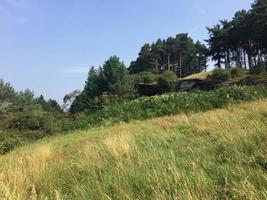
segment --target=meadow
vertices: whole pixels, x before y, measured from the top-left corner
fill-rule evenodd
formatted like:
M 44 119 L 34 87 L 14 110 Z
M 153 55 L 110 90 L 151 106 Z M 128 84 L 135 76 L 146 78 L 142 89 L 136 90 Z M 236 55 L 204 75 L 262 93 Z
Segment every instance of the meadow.
M 89 130 L 75 131 L 71 134 L 57 136 L 44 139 L 32 144 L 21 147 L 10 153 L 0 157 L 0 199 L 16 200 L 69 199 L 81 200 L 86 199 L 181 199 L 189 200 L 203 199 L 248 199 L 259 200 L 267 198 L 267 153 L 266 149 L 267 139 L 267 99 L 247 103 L 231 104 L 221 109 L 217 109 L 205 112 L 189 113 L 181 113 L 177 115 L 138 121 L 132 121 L 128 123 L 118 123 L 109 127 L 97 127 Z
M 4 33 L 3 51 L 4 56 L 1 60 L 0 95 L 0 200 L 262 200 L 267 200 L 267 25 L 267 0 L 254 0 L 249 8 L 236 11 L 231 18 L 229 7 L 219 4 L 223 18 L 229 20 L 219 20 L 214 26 L 206 27 L 207 34 L 204 38 L 198 23 L 216 15 L 204 13 L 214 8 L 214 1 L 202 3 L 205 11 L 196 2 L 168 3 L 171 9 L 163 9 L 162 2 L 131 3 L 112 2 L 64 3 L 31 3 L 26 0 L 5 0 L 0 6 L 0 10 L 6 11 L 0 20 Z M 186 32 L 152 41 L 157 34 L 162 35 L 182 25 L 182 30 L 187 31 L 184 18 L 186 13 L 188 30 L 197 27 L 193 38 Z M 109 56 L 100 66 L 100 60 L 109 53 L 127 56 L 126 62 L 116 55 Z M 141 45 L 137 56 L 132 55 L 135 46 L 146 40 L 150 41 Z M 190 13 L 197 17 L 190 23 Z M 11 80 L 14 87 L 1 77 Z M 231 3 L 231 9 L 241 3 Z M 184 17 L 174 17 L 176 11 Z M 35 92 L 25 88 L 27 86 L 35 88 Z M 131 28 L 132 32 L 125 29 L 126 24 Z M 87 72 L 86 80 L 78 80 L 83 77 Z M 192 5 L 193 12 L 187 12 Z M 24 91 L 16 90 L 24 87 Z M 83 87 L 79 81 L 84 81 Z M 29 26 L 33 22 L 36 26 Z M 132 9 L 129 13 L 126 8 Z

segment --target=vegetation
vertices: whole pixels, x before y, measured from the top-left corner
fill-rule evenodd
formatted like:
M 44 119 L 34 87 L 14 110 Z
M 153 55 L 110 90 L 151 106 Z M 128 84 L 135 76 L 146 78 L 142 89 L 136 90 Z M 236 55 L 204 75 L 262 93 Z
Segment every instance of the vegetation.
M 257 68 L 259 64 L 265 61 L 266 63 L 267 39 L 267 28 L 266 24 L 267 20 L 267 15 L 266 11 L 267 7 L 267 0 L 255 0 L 253 4 L 251 9 L 247 11 L 243 10 L 237 12 L 231 21 L 221 20 L 220 23 L 211 28 L 208 28 L 210 38 L 207 41 L 209 45 L 209 54 L 216 63 L 216 66 L 219 68 L 223 67 L 228 68 L 235 66 L 240 68 L 249 69 Z M 267 69 L 265 66 L 265 71 Z
M 212 109 L 221 108 L 227 106 L 229 103 L 234 102 L 251 101 L 267 97 L 267 88 L 264 86 L 257 86 L 253 87 L 249 86 L 233 86 L 231 87 L 225 87 L 206 92 L 204 91 L 196 91 L 175 93 L 171 93 L 150 97 L 142 97 L 134 100 L 122 102 L 116 105 L 108 106 L 96 112 L 86 116 L 82 115 L 73 122 L 68 129 L 86 128 L 101 125 L 105 125 L 116 122 L 127 122 L 134 119 L 138 120 L 142 120 L 160 116 L 171 115 L 183 112 L 193 112 L 206 111 Z
M 38 103 L 31 105 L 30 109 L 26 109 L 26 107 L 20 112 L 8 112 L 1 115 L 2 121 L 0 136 L 1 137 L 0 146 L 0 154 L 4 154 L 15 148 L 15 147 L 28 142 L 37 140 L 44 137 L 54 135 L 61 132 L 77 129 L 90 128 L 97 126 L 112 124 L 118 122 L 127 122 L 135 119 L 140 120 L 167 115 L 171 115 L 183 112 L 191 112 L 206 111 L 212 109 L 226 107 L 230 102 L 251 101 L 267 97 L 267 88 L 264 86 L 234 86 L 230 87 L 220 88 L 219 89 L 207 92 L 201 91 L 197 91 L 174 93 L 167 93 L 163 95 L 148 97 L 143 97 L 133 100 L 125 100 L 116 104 L 112 103 L 109 95 L 103 95 L 95 99 L 103 108 L 88 115 L 80 114 L 68 117 L 65 113 L 45 110 L 40 108 Z M 38 102 L 38 98 L 34 100 Z
M 55 100 L 51 100 L 46 101 L 42 95 L 39 97 L 34 97 L 34 93 L 29 90 L 22 92 L 16 92 L 10 84 L 6 83 L 2 80 L 0 80 L 0 148 L 0 154 L 5 153 L 15 148 L 19 144 L 23 143 L 27 141 L 31 141 L 39 139 L 43 137 L 51 135 L 62 130 L 62 121 L 66 115 Z
M 243 78 L 246 77 L 246 71 L 240 68 L 234 68 L 230 70 L 232 80 L 233 79 Z
M 212 73 L 210 72 L 199 72 L 201 73 L 196 73 L 189 76 L 183 78 L 182 80 L 190 80 L 194 79 L 203 80 L 207 79 L 207 77 Z
M 158 77 L 159 79 L 158 75 L 157 75 L 154 73 L 146 71 L 142 72 L 139 74 L 138 75 L 139 80 L 136 80 L 137 83 L 152 84 L 156 82 L 158 82 Z
M 129 75 L 128 71 L 124 63 L 120 61 L 118 57 L 114 56 L 108 59 L 103 66 L 96 70 L 93 66 L 90 70 L 88 76 L 84 89 L 77 97 L 72 104 L 70 108 L 71 113 L 83 112 L 87 113 L 91 113 L 102 108 L 106 104 L 104 103 L 106 100 L 114 104 L 122 100 L 122 99 L 129 98 L 134 95 L 134 86 L 133 81 Z
M 165 71 L 159 78 L 158 82 L 161 89 L 166 92 L 173 91 L 175 90 L 178 80 L 178 79 L 175 73 L 171 71 Z
M 138 121 L 106 128 L 98 128 L 87 131 L 76 131 L 75 134 L 62 136 L 44 140 L 32 145 L 24 147 L 10 154 L 0 157 L 0 197 L 19 200 L 30 199 L 74 199 L 78 200 L 87 199 L 205 199 L 252 199 L 259 200 L 266 199 L 266 170 L 267 154 L 266 149 L 267 135 L 267 102 L 265 100 L 246 104 L 232 105 L 224 109 L 220 109 L 207 112 L 184 114 L 145 121 Z
M 166 40 L 158 39 L 156 43 L 151 44 L 146 44 L 142 47 L 136 60 L 132 62 L 129 68 L 130 72 L 134 74 L 145 71 L 151 71 L 157 73 L 161 73 L 167 70 L 172 71 L 180 77 L 184 77 L 193 73 L 201 72 L 206 69 L 207 61 L 207 54 L 208 50 L 204 44 L 201 44 L 198 40 L 195 44 L 188 34 L 183 34 L 179 34 L 174 37 L 170 37 Z
M 91 67 L 83 91 L 76 90 L 64 96 L 62 108 L 55 100 L 45 100 L 43 96 L 36 97 L 32 91 L 16 92 L 11 85 L 0 79 L 0 199 L 8 200 L 67 199 L 219 199 L 267 199 L 267 155 L 266 147 L 267 141 L 267 25 L 267 0 L 255 0 L 250 10 L 238 11 L 231 21 L 223 21 L 209 29 L 208 48 L 199 41 L 195 42 L 185 33 L 176 35 L 165 40 L 159 39 L 156 43 L 146 44 L 142 47 L 136 60 L 130 63 L 129 70 L 117 56 L 112 56 L 99 68 Z M 209 55 L 216 63 L 216 68 L 210 72 L 205 72 Z M 195 84 L 214 84 L 205 91 L 192 89 Z M 33 144 L 27 144 L 37 140 L 41 140 Z
M 226 81 L 230 79 L 231 77 L 231 72 L 228 70 L 226 70 L 219 68 L 215 69 L 214 69 L 211 74 L 212 75 L 207 76 L 210 78 L 214 80 Z

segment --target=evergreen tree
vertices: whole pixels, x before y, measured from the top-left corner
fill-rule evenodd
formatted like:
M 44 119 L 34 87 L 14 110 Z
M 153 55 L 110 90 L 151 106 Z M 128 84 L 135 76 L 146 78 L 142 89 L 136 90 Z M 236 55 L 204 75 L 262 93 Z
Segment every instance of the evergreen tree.
M 207 41 L 209 45 L 209 54 L 216 62 L 216 66 L 220 68 L 224 65 L 225 68 L 228 68 L 233 65 L 239 68 L 252 69 L 256 67 L 261 63 L 267 61 L 267 16 L 267 0 L 256 0 L 252 5 L 251 9 L 247 11 L 243 10 L 236 12 L 234 16 L 231 21 L 221 20 L 219 24 L 211 28 L 207 28 L 209 32 L 209 38 Z
M 125 65 L 117 56 L 111 56 L 104 64 L 103 66 L 96 70 L 93 66 L 89 71 L 87 80 L 86 81 L 84 89 L 81 94 L 77 96 L 73 102 L 70 108 L 70 113 L 85 112 L 93 112 L 103 107 L 103 104 L 107 104 L 107 101 L 111 103 L 115 103 L 123 98 L 127 98 L 133 94 L 134 94 L 134 86 L 133 82 Z
M 179 77 L 183 77 L 193 73 L 202 71 L 202 70 L 206 69 L 207 57 L 207 49 L 205 45 L 200 43 L 201 42 L 194 43 L 192 39 L 185 33 L 179 34 L 174 37 L 170 37 L 165 40 L 158 39 L 156 43 L 146 44 L 142 47 L 136 60 L 131 62 L 129 69 L 130 73 L 134 74 L 139 73 L 145 71 L 150 71 L 156 73 L 162 73 L 167 70 L 172 71 L 178 75 Z
M 113 95 L 116 95 L 120 97 L 127 95 L 133 92 L 133 84 L 129 75 L 129 73 L 124 63 L 120 61 L 119 57 L 113 56 L 107 60 L 103 66 L 100 70 L 100 83 L 103 86 L 98 88 L 102 88 L 103 92 L 107 92 Z

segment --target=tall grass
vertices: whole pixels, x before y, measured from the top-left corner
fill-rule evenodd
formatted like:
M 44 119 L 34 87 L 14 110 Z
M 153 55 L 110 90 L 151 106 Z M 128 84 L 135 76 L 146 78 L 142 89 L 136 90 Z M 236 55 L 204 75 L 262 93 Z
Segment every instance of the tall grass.
M 267 100 L 231 106 L 226 108 L 206 112 L 182 114 L 145 121 L 138 121 L 127 124 L 119 124 L 109 128 L 95 128 L 88 131 L 78 131 L 74 134 L 47 139 L 14 151 L 9 154 L 0 157 L 0 199 L 24 200 L 33 199 L 130 199 L 211 199 L 248 199 L 259 200 L 267 198 L 267 151 L 266 147 L 267 141 Z

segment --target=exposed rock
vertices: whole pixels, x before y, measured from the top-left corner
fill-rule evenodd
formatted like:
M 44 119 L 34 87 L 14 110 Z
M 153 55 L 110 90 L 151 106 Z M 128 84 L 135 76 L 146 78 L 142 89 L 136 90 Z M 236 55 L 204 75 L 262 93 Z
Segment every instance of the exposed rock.
M 231 82 L 225 82 L 217 80 L 206 80 L 192 79 L 190 80 L 184 80 L 180 81 L 177 87 L 177 90 L 180 91 L 188 91 L 194 89 L 204 90 L 209 91 L 207 90 L 212 90 L 223 85 L 230 85 L 233 83 Z

